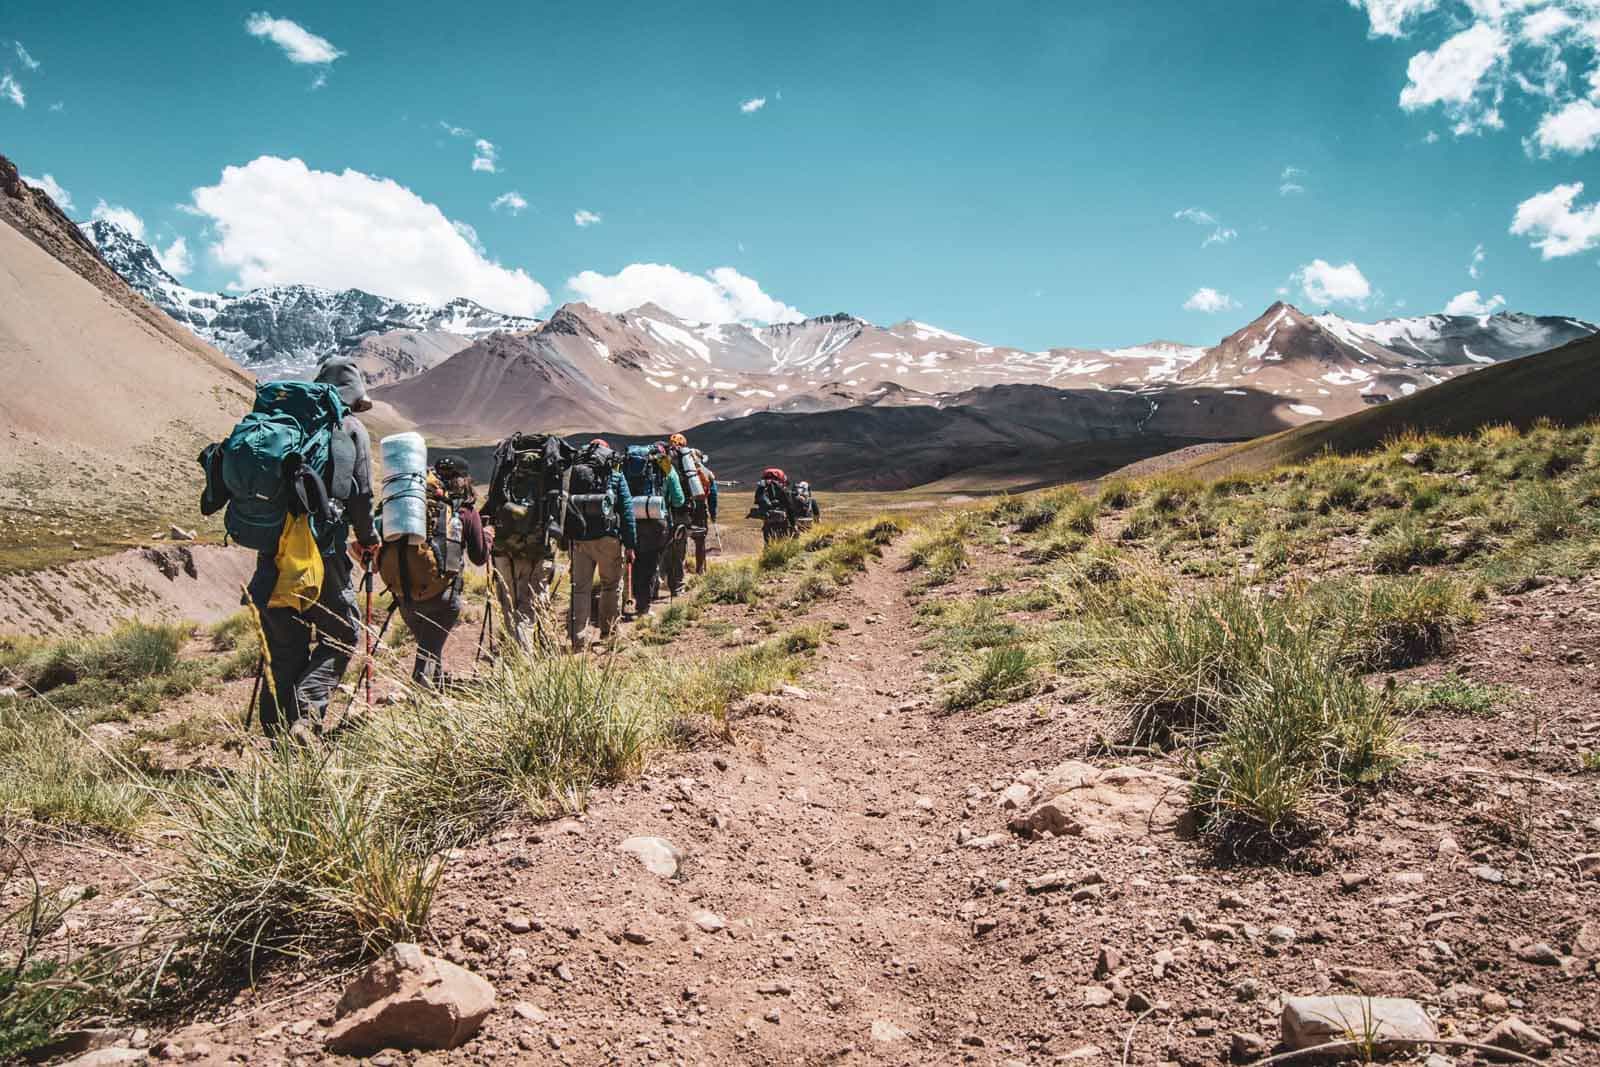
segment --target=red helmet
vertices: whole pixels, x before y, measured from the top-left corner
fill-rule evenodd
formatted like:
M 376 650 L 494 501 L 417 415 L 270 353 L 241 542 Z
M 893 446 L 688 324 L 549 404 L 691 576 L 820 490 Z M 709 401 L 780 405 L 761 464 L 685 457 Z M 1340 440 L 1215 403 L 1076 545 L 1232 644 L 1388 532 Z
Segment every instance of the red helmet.
M 589 442 L 590 447 L 598 447 L 610 449 L 609 443 L 603 438 L 599 438 L 597 437 Z
M 763 470 L 762 479 L 773 480 L 783 484 L 787 484 L 787 477 L 784 471 L 779 468 L 774 467 Z

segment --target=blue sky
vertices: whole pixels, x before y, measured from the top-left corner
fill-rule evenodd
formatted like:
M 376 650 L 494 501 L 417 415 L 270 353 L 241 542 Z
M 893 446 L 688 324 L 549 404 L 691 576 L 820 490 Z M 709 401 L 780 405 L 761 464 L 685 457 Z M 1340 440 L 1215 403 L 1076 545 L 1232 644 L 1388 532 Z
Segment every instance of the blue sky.
M 1493 305 L 1600 319 L 1600 0 L 1144 0 L 1130 3 L 578 4 L 355 4 L 105 3 L 9 0 L 0 12 L 0 148 L 27 174 L 66 189 L 77 217 L 123 209 L 197 289 L 307 280 L 429 300 L 461 292 L 508 311 L 546 312 L 579 294 L 613 309 L 653 297 L 686 317 L 750 319 L 849 311 L 886 324 L 910 316 L 998 344 L 1103 346 L 1163 337 L 1211 343 L 1280 298 L 1361 318 Z

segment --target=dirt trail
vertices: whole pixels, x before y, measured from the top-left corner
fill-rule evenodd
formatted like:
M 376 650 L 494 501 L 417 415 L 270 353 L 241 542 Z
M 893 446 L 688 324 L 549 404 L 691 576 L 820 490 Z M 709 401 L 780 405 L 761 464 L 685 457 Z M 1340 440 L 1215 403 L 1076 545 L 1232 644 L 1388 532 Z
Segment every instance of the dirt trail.
M 1083 756 L 1099 718 L 1081 693 L 1054 690 L 997 711 L 950 716 L 940 712 L 897 547 L 838 597 L 797 620 L 844 624 L 794 692 L 742 702 L 732 742 L 665 757 L 643 780 L 595 794 L 584 817 L 551 823 L 524 819 L 452 860 L 434 911 L 433 949 L 490 979 L 501 1001 L 478 1038 L 448 1055 L 383 1054 L 372 1063 L 1100 1063 L 1135 1063 L 1227 1063 L 1232 1033 L 1275 1034 L 1279 995 L 1357 990 L 1418 996 L 1472 1037 L 1495 1018 L 1478 1000 L 1489 989 L 1526 999 L 1530 1019 L 1594 1013 L 1584 974 L 1511 959 L 1505 939 L 1522 936 L 1568 945 L 1593 896 L 1552 866 L 1494 853 L 1507 884 L 1488 884 L 1441 850 L 1447 827 L 1472 848 L 1472 836 L 1423 777 L 1396 783 L 1392 801 L 1363 811 L 1359 831 L 1335 836 L 1325 871 L 1217 867 L 1200 844 L 1141 832 L 1025 841 L 1007 832 L 1002 792 L 1022 775 Z M 293 989 L 272 982 L 258 1011 L 246 993 L 229 1023 L 174 1036 L 189 1049 L 203 1039 L 207 1062 L 321 1062 L 321 1040 L 343 981 L 329 975 Z M 656 876 L 618 846 L 633 836 L 663 837 L 686 855 L 675 878 Z M 1060 892 L 1029 893 L 1029 881 L 1054 870 L 1076 873 Z M 692 657 L 715 646 L 702 627 L 673 648 Z M 973 597 L 983 567 L 934 596 Z M 745 625 L 757 615 L 718 609 L 720 617 Z

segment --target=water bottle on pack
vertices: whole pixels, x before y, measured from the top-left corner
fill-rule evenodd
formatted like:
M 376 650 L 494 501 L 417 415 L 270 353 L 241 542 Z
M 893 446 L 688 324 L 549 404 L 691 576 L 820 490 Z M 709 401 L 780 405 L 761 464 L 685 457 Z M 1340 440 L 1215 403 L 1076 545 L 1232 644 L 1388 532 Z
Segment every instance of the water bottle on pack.
M 383 469 L 381 521 L 383 540 L 390 541 L 405 539 L 413 544 L 420 544 L 427 538 L 427 450 L 422 436 L 414 431 L 385 436 L 379 443 Z

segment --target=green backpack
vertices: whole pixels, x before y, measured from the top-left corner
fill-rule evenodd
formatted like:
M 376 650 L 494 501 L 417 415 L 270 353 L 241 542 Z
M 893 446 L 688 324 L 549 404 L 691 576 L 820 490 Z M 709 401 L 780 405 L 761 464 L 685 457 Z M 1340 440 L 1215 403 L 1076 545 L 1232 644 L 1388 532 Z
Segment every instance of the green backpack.
M 225 525 L 228 536 L 238 544 L 258 551 L 275 552 L 289 513 L 309 514 L 318 542 L 325 550 L 341 517 L 337 505 L 329 497 L 326 484 L 332 474 L 333 440 L 349 411 L 334 385 L 296 381 L 265 382 L 257 386 L 255 405 L 221 444 L 208 446 L 199 459 L 208 476 L 201 509 L 207 515 L 226 505 Z

